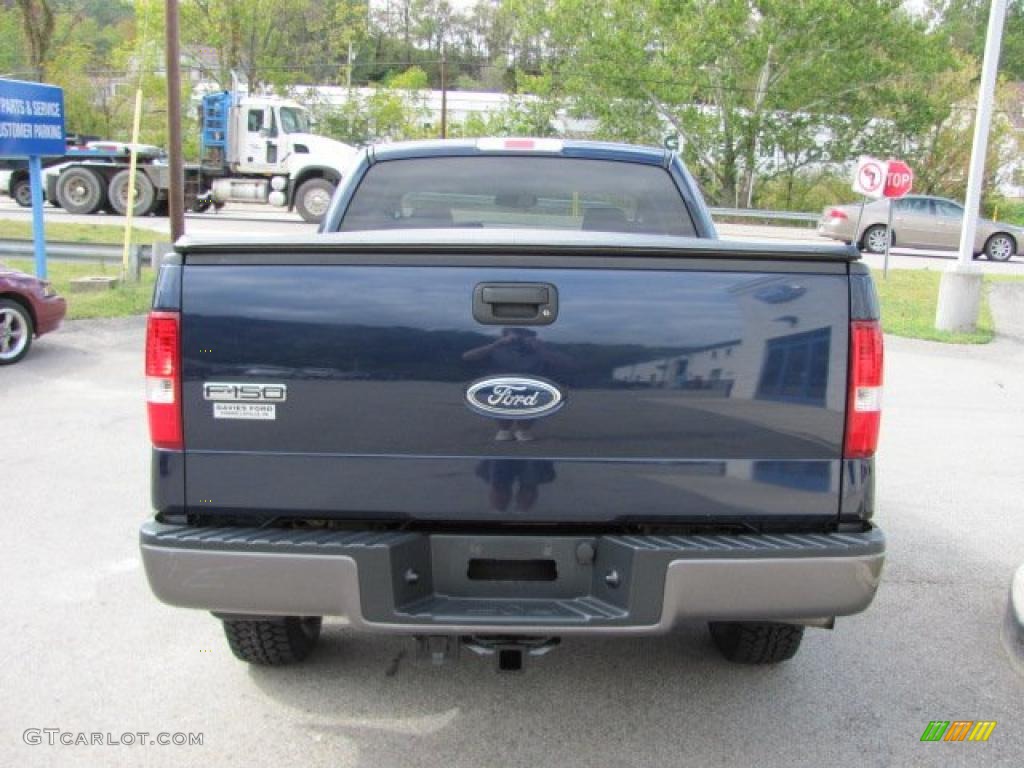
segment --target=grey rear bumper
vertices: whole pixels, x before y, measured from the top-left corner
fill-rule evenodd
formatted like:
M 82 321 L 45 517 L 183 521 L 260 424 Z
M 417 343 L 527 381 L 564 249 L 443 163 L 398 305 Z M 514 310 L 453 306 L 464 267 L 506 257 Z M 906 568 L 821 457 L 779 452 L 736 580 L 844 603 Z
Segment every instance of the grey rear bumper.
M 200 528 L 148 522 L 141 529 L 141 554 L 151 588 L 160 600 L 173 605 L 233 614 L 345 616 L 356 629 L 405 634 L 658 634 L 688 620 L 750 620 L 811 621 L 856 613 L 868 607 L 877 588 L 884 559 L 885 539 L 878 528 L 863 533 L 661 536 L 532 536 L 320 531 L 241 528 Z M 471 575 L 470 560 L 497 562 L 544 561 L 551 573 L 539 580 L 495 580 Z

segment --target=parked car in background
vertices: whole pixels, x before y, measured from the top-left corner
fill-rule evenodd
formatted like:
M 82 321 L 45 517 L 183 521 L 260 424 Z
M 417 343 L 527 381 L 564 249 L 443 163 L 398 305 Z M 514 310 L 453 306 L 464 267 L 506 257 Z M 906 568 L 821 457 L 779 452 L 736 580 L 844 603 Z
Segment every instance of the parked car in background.
M 957 249 L 959 245 L 964 209 L 959 203 L 943 198 L 918 195 L 909 195 L 894 202 L 891 246 L 928 249 Z M 826 207 L 818 226 L 818 234 L 848 243 L 856 243 L 860 249 L 875 253 L 884 252 L 890 201 L 884 199 L 865 204 L 862 216 L 859 203 Z M 993 261 L 1005 261 L 1020 253 L 1024 242 L 1024 228 L 1012 225 L 979 218 L 973 249 L 976 256 L 983 254 Z
M 0 264 L 0 366 L 19 362 L 28 352 L 34 338 L 57 329 L 66 314 L 66 301 L 53 290 L 50 283 Z

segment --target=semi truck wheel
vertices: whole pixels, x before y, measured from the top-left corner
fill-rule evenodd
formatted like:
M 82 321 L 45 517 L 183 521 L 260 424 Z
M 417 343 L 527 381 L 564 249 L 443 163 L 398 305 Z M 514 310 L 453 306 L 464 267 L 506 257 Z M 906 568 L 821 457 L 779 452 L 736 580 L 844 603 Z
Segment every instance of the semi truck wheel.
M 799 648 L 804 632 L 804 626 L 767 622 L 710 622 L 709 627 L 713 641 L 721 654 L 731 662 L 745 664 L 773 664 L 793 658 Z
M 311 223 L 319 223 L 326 215 L 335 187 L 331 182 L 322 178 L 315 178 L 306 181 L 297 190 L 295 200 L 296 209 L 305 221 Z
M 146 216 L 153 212 L 156 204 L 156 191 L 152 182 L 144 172 L 136 171 L 135 178 L 135 201 L 133 209 L 133 216 Z M 126 169 L 118 172 L 112 179 L 108 191 L 110 204 L 115 213 L 122 215 L 126 214 L 128 207 L 128 196 L 130 177 L 130 171 Z
M 229 647 L 238 659 L 254 664 L 268 666 L 281 666 L 301 661 L 307 657 L 318 641 L 322 625 L 322 617 L 283 617 L 275 619 L 256 620 L 242 619 L 224 619 L 223 624 Z
M 57 182 L 57 197 L 61 206 L 70 213 L 77 214 L 91 214 L 96 212 L 107 202 L 103 179 L 95 172 L 87 168 L 70 168 L 61 173 Z
M 13 183 L 10 190 L 11 196 L 20 207 L 31 207 L 32 203 L 31 196 L 31 186 L 28 179 L 19 179 Z

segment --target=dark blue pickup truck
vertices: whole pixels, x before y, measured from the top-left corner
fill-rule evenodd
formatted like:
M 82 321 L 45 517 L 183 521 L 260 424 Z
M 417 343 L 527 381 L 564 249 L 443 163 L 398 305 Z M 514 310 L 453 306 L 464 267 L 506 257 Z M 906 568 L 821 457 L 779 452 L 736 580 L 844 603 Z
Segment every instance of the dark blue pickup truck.
M 346 178 L 317 237 L 181 242 L 160 270 L 148 332 L 146 359 L 155 517 L 141 528 L 141 549 L 151 588 L 167 604 L 211 611 L 222 621 L 233 653 L 250 663 L 281 664 L 302 659 L 314 648 L 324 616 L 343 617 L 354 630 L 415 636 L 438 657 L 465 645 L 511 670 L 570 635 L 628 636 L 670 632 L 686 622 L 708 622 L 714 643 L 728 659 L 749 664 L 782 661 L 796 653 L 805 627 L 833 627 L 834 618 L 865 610 L 875 594 L 884 558 L 884 538 L 874 523 L 874 458 L 880 415 L 882 345 L 876 294 L 868 271 L 851 247 L 719 241 L 697 187 L 676 155 L 651 148 L 552 140 L 496 139 L 473 142 L 428 142 L 368 148 Z

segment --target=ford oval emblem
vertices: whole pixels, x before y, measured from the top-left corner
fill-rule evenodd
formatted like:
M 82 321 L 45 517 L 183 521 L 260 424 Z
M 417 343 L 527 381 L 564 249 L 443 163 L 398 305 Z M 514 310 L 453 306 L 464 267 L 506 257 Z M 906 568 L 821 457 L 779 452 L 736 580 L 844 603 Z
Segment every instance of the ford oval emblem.
M 512 376 L 496 376 L 478 380 L 469 386 L 466 392 L 466 397 L 469 407 L 482 415 L 504 419 L 531 419 L 549 415 L 557 411 L 564 403 L 564 397 L 557 385 L 544 379 Z

